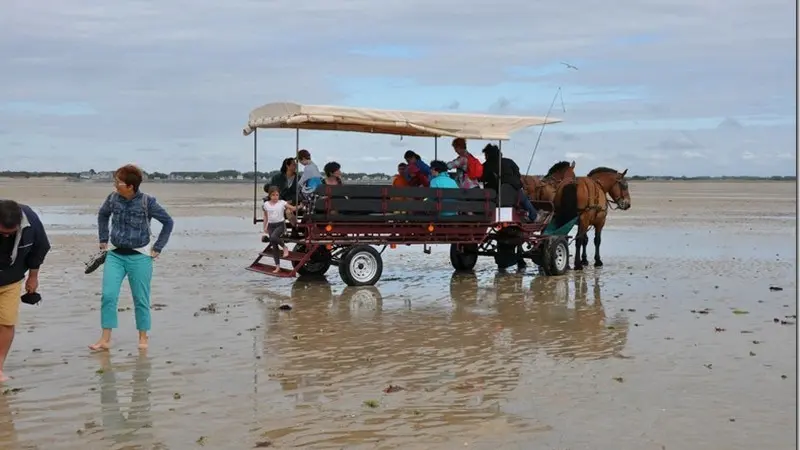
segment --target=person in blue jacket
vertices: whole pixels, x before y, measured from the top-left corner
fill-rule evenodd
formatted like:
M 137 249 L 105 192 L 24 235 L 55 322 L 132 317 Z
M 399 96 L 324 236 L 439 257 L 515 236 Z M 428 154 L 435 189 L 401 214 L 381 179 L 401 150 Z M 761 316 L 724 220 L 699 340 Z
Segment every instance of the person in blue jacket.
M 447 172 L 447 165 L 444 161 L 433 160 L 430 165 L 431 176 L 430 183 L 430 188 L 443 189 L 441 188 L 454 189 L 458 189 L 459 187 L 457 182 L 452 178 L 451 178 Z M 458 213 L 455 211 L 444 211 L 439 214 L 442 216 L 453 216 Z M 454 201 L 451 199 L 445 199 L 442 201 Z
M 154 261 L 166 246 L 174 226 L 173 219 L 155 198 L 144 193 L 139 189 L 144 177 L 141 169 L 133 165 L 126 165 L 115 171 L 115 191 L 108 195 L 98 211 L 98 234 L 100 250 L 106 252 L 103 275 L 100 313 L 102 333 L 100 339 L 88 347 L 94 351 L 109 351 L 112 332 L 118 326 L 117 307 L 122 281 L 128 277 L 134 304 L 135 321 L 139 336 L 138 348 L 144 351 L 148 346 L 148 333 L 151 327 L 150 295 Z M 152 217 L 163 225 L 155 242 L 150 247 L 151 237 L 150 221 Z M 112 225 L 109 231 L 109 219 Z

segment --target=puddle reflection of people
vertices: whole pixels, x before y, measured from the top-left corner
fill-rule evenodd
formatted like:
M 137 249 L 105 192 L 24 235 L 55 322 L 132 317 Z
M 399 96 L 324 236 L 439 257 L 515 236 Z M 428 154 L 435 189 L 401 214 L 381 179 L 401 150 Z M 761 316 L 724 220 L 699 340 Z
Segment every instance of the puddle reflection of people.
M 130 403 L 127 409 L 127 417 L 122 411 L 122 406 L 119 401 L 117 372 L 124 368 L 125 364 L 112 364 L 111 360 L 112 356 L 109 352 L 102 352 L 95 355 L 100 362 L 99 376 L 101 385 L 100 390 L 102 424 L 104 439 L 111 441 L 115 444 L 141 445 L 148 444 L 153 444 L 154 438 L 153 434 L 144 430 L 150 430 L 152 426 L 150 390 L 151 362 L 145 351 L 141 351 L 133 364 L 132 383 L 132 391 Z
M 450 299 L 454 306 L 454 313 L 458 318 L 469 314 L 469 310 L 476 306 L 478 298 L 479 284 L 477 275 L 473 272 L 464 272 L 454 271 L 450 278 L 449 289 Z
M 12 450 L 20 448 L 19 440 L 13 419 L 13 417 L 10 405 L 10 401 L 13 397 L 10 395 L 4 395 L 0 392 L 0 448 Z

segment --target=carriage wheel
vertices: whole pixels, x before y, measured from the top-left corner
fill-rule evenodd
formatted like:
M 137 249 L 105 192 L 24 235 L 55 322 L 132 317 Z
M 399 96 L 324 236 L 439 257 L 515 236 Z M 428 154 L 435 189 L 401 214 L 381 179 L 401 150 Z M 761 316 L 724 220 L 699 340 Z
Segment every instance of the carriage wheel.
M 297 271 L 300 276 L 323 276 L 331 266 L 332 257 L 329 250 L 323 246 L 318 246 L 316 250 L 309 260 L 301 267 Z M 306 248 L 305 244 L 300 243 L 295 245 L 293 252 L 306 253 Z
M 568 269 L 569 257 L 569 250 L 567 238 L 564 236 L 559 236 L 555 237 L 550 237 L 546 243 L 544 243 L 545 247 L 543 252 L 542 265 L 545 275 L 552 276 L 562 275 L 566 273 Z
M 459 250 L 459 244 L 451 244 L 450 253 L 450 261 L 453 268 L 457 271 L 469 271 L 473 270 L 477 262 L 478 256 L 476 245 L 463 244 Z
M 342 279 L 348 286 L 370 286 L 375 284 L 381 278 L 383 267 L 382 259 L 380 253 L 371 246 L 367 245 L 356 245 L 346 251 L 342 257 L 339 266 L 339 272 Z

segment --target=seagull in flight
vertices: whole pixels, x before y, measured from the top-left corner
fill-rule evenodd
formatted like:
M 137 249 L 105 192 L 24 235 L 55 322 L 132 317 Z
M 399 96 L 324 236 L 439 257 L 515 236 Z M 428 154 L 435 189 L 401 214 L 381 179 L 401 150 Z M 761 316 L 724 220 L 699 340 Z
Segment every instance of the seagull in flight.
M 570 69 L 577 70 L 579 69 L 575 66 L 565 62 L 562 62 L 560 63 Z

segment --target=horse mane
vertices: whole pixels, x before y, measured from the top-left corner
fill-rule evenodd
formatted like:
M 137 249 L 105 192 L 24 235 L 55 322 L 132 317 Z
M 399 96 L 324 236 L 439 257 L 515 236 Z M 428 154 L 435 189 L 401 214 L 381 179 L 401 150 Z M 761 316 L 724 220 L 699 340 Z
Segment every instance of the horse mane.
M 560 171 L 570 167 L 571 163 L 567 161 L 562 161 L 555 163 L 549 170 L 545 176 L 546 177 L 548 177 Z
M 601 166 L 591 170 L 586 176 L 590 177 L 596 174 L 609 173 L 613 174 L 617 174 L 620 173 L 616 170 L 611 168 Z

